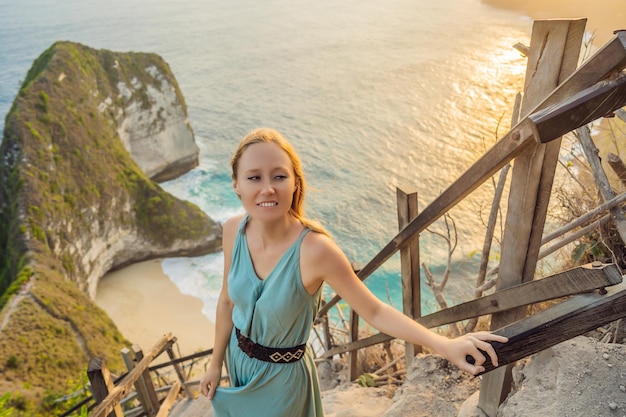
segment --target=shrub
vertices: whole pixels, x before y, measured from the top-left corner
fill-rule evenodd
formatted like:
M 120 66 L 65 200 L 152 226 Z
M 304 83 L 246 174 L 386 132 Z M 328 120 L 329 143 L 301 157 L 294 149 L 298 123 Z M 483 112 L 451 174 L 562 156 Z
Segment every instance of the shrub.
M 10 355 L 7 360 L 5 364 L 6 368 L 11 369 L 17 369 L 19 366 L 19 359 L 18 357 L 14 355 Z

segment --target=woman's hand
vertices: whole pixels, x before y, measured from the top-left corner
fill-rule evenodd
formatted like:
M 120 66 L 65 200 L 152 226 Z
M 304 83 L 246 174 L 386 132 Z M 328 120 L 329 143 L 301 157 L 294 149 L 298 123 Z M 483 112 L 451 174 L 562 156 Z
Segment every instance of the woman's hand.
M 221 369 L 216 367 L 209 366 L 209 368 L 202 378 L 200 382 L 200 393 L 205 396 L 210 400 L 212 400 L 215 394 L 216 388 L 218 387 L 221 377 Z
M 506 337 L 495 335 L 489 332 L 484 331 L 480 332 L 471 333 L 452 339 L 448 339 L 440 353 L 448 360 L 459 368 L 474 375 L 485 371 L 483 365 L 487 359 L 483 353 L 484 352 L 488 354 L 494 366 L 498 367 L 498 360 L 497 355 L 493 347 L 488 341 L 495 341 L 505 343 L 509 340 Z M 466 359 L 468 355 L 474 358 L 474 364 L 469 363 Z

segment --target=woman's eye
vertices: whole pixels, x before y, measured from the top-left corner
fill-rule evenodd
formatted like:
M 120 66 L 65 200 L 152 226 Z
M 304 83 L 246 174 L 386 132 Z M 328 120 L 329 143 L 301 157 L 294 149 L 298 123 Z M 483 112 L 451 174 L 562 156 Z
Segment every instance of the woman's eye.
M 278 180 L 283 180 L 287 178 L 287 176 L 285 175 L 280 174 L 282 175 L 277 175 L 274 177 Z
M 247 178 L 249 179 L 247 180 L 255 181 L 260 179 L 260 177 L 258 176 L 251 176 Z

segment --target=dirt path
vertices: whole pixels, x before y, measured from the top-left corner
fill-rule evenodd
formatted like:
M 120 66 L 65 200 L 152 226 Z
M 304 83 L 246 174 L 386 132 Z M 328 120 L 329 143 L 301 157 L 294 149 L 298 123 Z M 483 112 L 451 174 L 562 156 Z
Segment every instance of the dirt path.
M 170 412 L 169 417 L 213 417 L 212 407 L 210 401 L 204 396 L 200 395 L 197 399 L 190 400 L 186 399 L 181 400 L 176 403 Z
M 14 297 L 9 306 L 0 326 L 0 333 L 2 332 L 8 323 L 12 314 L 15 310 L 24 297 L 29 296 L 30 292 L 30 288 L 32 287 L 32 277 L 20 290 L 18 294 Z

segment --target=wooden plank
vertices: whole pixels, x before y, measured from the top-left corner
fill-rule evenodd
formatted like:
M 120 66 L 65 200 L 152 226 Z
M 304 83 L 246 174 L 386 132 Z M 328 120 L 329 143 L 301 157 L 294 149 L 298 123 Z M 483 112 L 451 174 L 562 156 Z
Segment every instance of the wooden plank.
M 599 227 L 603 225 L 608 222 L 611 218 L 610 213 L 600 218 L 592 223 L 585 226 L 579 229 L 575 232 L 560 240 L 555 244 L 544 249 L 542 249 L 539 255 L 539 259 L 543 259 L 544 257 L 565 246 L 573 242 L 590 233 Z
M 378 252 L 358 274 L 360 279 L 365 279 L 392 256 L 416 234 L 424 230 L 516 156 L 528 145 L 533 137 L 533 122 L 525 117 L 505 135 L 475 163 Z M 552 91 L 530 114 L 559 102 L 571 95 L 596 83 L 616 71 L 621 71 L 626 65 L 626 32 L 618 32 L 615 37 L 601 48 L 561 84 Z M 335 295 L 319 312 L 318 317 L 326 314 L 341 298 Z
M 554 239 L 563 235 L 573 229 L 588 223 L 603 212 L 623 203 L 626 199 L 626 193 L 623 193 L 587 212 L 573 221 L 564 226 L 553 231 L 542 238 L 542 245 L 543 245 Z
M 87 375 L 91 385 L 92 394 L 97 404 L 102 404 L 114 389 L 115 387 L 109 370 L 105 360 L 101 357 L 89 359 Z M 123 417 L 124 414 L 119 403 L 117 403 L 100 416 L 115 417 Z
M 150 373 L 149 369 L 145 369 L 142 373 L 138 380 L 138 381 L 142 381 L 142 384 L 146 391 L 146 400 L 152 404 L 152 409 L 157 410 L 159 406 L 159 402 L 157 394 Z M 138 344 L 133 344 L 131 347 L 135 357 L 135 362 L 138 363 L 145 357 L 141 348 Z
M 626 281 L 608 288 L 606 294 L 592 293 L 578 295 L 548 309 L 509 325 L 493 333 L 510 338 L 507 343 L 490 342 L 497 353 L 500 366 L 512 363 L 518 360 L 585 333 L 626 316 Z M 487 373 L 495 368 L 487 355 L 487 361 L 484 365 Z
M 158 401 L 153 404 L 150 400 L 145 382 L 143 378 L 139 378 L 134 384 L 137 395 L 140 403 L 145 414 L 149 417 L 153 417 L 156 415 L 158 408 Z M 133 359 L 134 355 L 129 348 L 125 347 L 126 348 L 121 349 L 121 354 L 128 371 L 131 371 L 135 366 L 135 362 Z
M 335 355 L 354 351 L 388 341 L 394 339 L 393 337 L 383 333 L 379 333 L 374 335 L 364 338 L 354 342 L 335 347 L 329 350 L 324 352 L 322 355 L 323 358 L 330 358 Z
M 183 383 L 185 382 L 185 378 L 180 365 L 178 362 L 171 362 L 179 379 L 180 382 Z M 171 361 L 175 361 L 176 357 L 174 352 L 172 348 L 171 347 L 167 349 L 167 353 Z M 185 384 L 184 389 L 185 393 L 188 399 L 192 399 L 193 397 L 188 387 Z M 174 341 L 176 340 L 174 337 Z
M 496 313 L 519 307 L 576 294 L 592 291 L 596 289 L 618 284 L 622 282 L 621 272 L 615 264 L 601 264 L 595 267 L 590 265 L 576 268 L 502 290 L 495 293 L 448 308 L 420 318 L 418 322 L 427 327 L 435 327 L 479 316 Z
M 485 281 L 490 258 L 490 254 L 497 220 L 501 212 L 501 202 L 506 184 L 506 180 L 512 164 L 509 163 L 501 169 L 498 181 L 495 189 L 488 221 L 486 228 L 480 262 L 476 278 L 476 285 L 474 291 L 474 298 L 478 298 L 484 296 L 485 286 Z M 511 125 L 518 123 L 520 117 L 522 96 L 519 91 L 516 95 L 511 118 Z M 465 324 L 465 331 L 474 331 L 478 322 L 478 318 L 472 318 Z M 529 52 L 529 48 L 525 52 L 526 56 Z
M 536 131 L 535 137 L 539 138 L 544 143 L 548 142 L 595 120 L 605 116 L 626 105 L 626 74 L 623 73 L 615 79 L 608 81 L 602 81 L 550 107 L 532 114 L 528 117 L 533 121 Z
M 622 283 L 622 277 L 619 268 L 613 264 L 602 264 L 596 267 L 590 264 L 559 273 L 545 278 L 521 284 L 491 295 L 487 296 L 421 317 L 415 321 L 430 328 L 452 323 L 482 315 L 500 312 L 513 308 L 591 291 Z M 321 356 L 328 358 L 335 355 L 353 351 L 385 342 L 394 338 L 383 333 L 379 333 L 329 350 Z
M 122 379 L 116 387 L 112 389 L 104 400 L 91 412 L 90 417 L 105 417 L 114 409 L 129 391 L 137 379 L 141 377 L 143 372 L 147 369 L 152 360 L 166 349 L 170 347 L 172 343 L 172 336 L 169 332 L 161 338 L 153 347 L 147 355 Z
M 167 394 L 158 411 L 157 417 L 167 417 L 174 403 L 181 388 L 181 382 L 177 380 L 173 384 Z
M 415 319 L 421 316 L 421 298 L 419 248 L 419 235 L 411 240 L 409 244 L 400 250 L 402 290 L 403 312 L 409 318 Z M 418 213 L 418 197 L 416 192 L 407 193 L 399 188 L 396 189 L 398 217 L 398 222 L 400 230 L 406 226 Z M 405 346 L 405 354 L 407 369 L 411 364 L 416 354 L 422 352 L 422 347 L 408 342 Z

